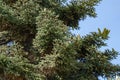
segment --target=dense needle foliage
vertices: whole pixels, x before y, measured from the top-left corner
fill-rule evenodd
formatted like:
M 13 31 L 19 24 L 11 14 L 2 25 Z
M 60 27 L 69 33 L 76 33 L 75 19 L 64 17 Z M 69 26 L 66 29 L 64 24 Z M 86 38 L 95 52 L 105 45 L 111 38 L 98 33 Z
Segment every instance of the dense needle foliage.
M 108 50 L 110 49 L 107 49 L 103 51 L 99 50 L 104 46 L 108 45 L 104 42 L 109 38 L 107 34 L 111 31 L 105 28 L 102 32 L 99 28 L 97 32 L 93 32 L 85 36 L 74 35 L 70 32 L 72 28 L 73 29 L 79 29 L 78 24 L 79 21 L 84 20 L 87 16 L 92 17 L 96 17 L 95 9 L 94 7 L 101 1 L 99 0 L 68 0 L 54 0 L 0 0 L 0 80 L 98 80 L 99 76 L 103 77 L 107 77 L 113 75 L 114 75 L 120 72 L 120 66 L 112 64 L 110 61 L 116 58 L 118 54 L 114 49 Z

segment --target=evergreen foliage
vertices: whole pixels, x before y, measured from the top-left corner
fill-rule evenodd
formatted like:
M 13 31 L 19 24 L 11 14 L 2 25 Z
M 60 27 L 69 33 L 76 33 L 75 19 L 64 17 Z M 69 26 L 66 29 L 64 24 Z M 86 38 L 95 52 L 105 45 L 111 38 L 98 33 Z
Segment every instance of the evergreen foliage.
M 100 50 L 101 47 L 106 46 L 105 40 L 108 40 L 110 30 L 109 30 L 105 28 L 102 32 L 99 28 L 97 32 L 93 32 L 85 36 L 73 35 L 70 31 L 71 28 L 76 29 L 78 29 L 78 21 L 83 20 L 88 16 L 92 17 L 96 17 L 95 9 L 94 6 L 95 6 L 101 1 L 99 0 L 72 0 L 68 3 L 67 0 L 0 0 L 0 80 L 98 80 L 99 76 L 103 77 L 107 77 L 116 74 L 120 72 L 120 66 L 112 64 L 110 61 L 114 59 L 118 56 L 118 52 L 113 49 L 111 50 L 107 49 L 103 51 Z M 12 42 L 12 44 L 9 43 Z

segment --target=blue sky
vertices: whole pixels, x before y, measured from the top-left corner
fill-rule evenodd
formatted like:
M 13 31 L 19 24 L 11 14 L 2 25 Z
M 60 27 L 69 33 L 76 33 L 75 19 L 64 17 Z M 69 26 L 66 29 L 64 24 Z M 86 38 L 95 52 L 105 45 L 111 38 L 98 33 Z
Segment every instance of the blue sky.
M 80 34 L 82 36 L 91 32 L 97 31 L 98 28 L 102 29 L 106 28 L 110 30 L 111 31 L 109 36 L 110 36 L 109 40 L 105 42 L 109 43 L 108 44 L 107 48 L 112 49 L 110 48 L 114 48 L 116 51 L 120 52 L 120 35 L 119 37 L 120 33 L 120 0 L 102 0 L 100 4 L 99 3 L 97 7 L 96 5 L 96 9 L 97 17 L 95 18 L 89 18 L 89 17 L 87 18 L 83 21 L 81 21 L 79 22 L 80 30 L 74 32 L 77 34 Z M 116 64 L 120 64 L 120 56 L 118 56 L 117 59 L 113 60 L 112 63 Z

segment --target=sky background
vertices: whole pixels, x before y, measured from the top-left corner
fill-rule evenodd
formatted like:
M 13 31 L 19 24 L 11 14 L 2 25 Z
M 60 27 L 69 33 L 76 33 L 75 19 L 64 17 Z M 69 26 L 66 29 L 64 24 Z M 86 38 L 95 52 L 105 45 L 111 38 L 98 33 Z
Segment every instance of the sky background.
M 86 34 L 89 34 L 91 32 L 97 31 L 98 29 L 99 28 L 103 30 L 105 28 L 109 29 L 111 31 L 109 35 L 109 37 L 110 37 L 108 41 L 105 42 L 108 44 L 107 48 L 109 49 L 113 48 L 120 53 L 120 0 L 102 0 L 98 6 L 96 6 L 96 10 L 97 16 L 96 18 L 91 18 L 87 17 L 84 21 L 80 21 L 79 24 L 80 30 L 75 31 L 74 30 L 75 34 L 80 34 L 82 36 Z M 117 64 L 119 64 L 120 66 L 120 56 L 118 56 L 117 59 L 113 60 L 112 63 Z

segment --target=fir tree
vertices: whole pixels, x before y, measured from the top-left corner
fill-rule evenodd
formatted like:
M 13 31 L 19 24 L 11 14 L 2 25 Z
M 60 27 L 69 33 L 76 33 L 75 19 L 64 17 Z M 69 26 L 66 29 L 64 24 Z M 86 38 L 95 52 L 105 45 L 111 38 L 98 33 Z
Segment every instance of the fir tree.
M 93 32 L 85 36 L 73 35 L 70 31 L 71 28 L 76 29 L 78 29 L 78 21 L 83 20 L 88 16 L 92 17 L 96 17 L 95 9 L 94 7 L 101 1 L 99 0 L 72 0 L 68 3 L 67 0 L 0 0 L 0 79 L 3 80 L 98 80 L 98 76 L 105 77 L 106 77 L 119 73 L 120 69 L 120 66 L 112 64 L 110 61 L 116 58 L 118 54 L 118 52 L 113 49 L 112 50 L 106 49 L 105 51 L 101 51 L 100 48 L 107 45 L 104 41 L 108 39 L 110 37 L 108 37 L 110 30 L 109 30 L 105 28 L 102 32 L 99 28 L 97 32 Z M 12 42 L 11 46 L 10 42 Z

